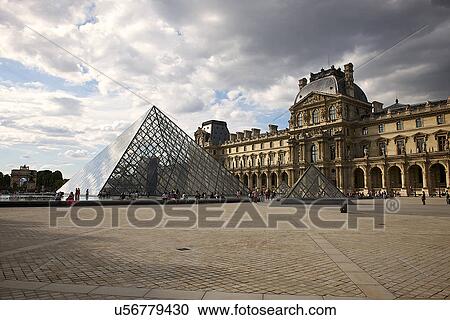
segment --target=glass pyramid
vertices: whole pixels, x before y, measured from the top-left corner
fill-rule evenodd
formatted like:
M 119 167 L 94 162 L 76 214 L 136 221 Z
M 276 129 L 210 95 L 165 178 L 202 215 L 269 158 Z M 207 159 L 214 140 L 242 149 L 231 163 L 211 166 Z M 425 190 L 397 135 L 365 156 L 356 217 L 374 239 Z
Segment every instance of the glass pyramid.
M 304 173 L 297 181 L 291 189 L 286 196 L 286 198 L 307 199 L 334 199 L 345 198 L 345 196 L 337 187 L 333 185 L 319 169 L 312 164 L 311 163 Z
M 119 195 L 123 193 L 137 193 L 143 196 L 160 196 L 164 193 L 178 190 L 180 194 L 193 195 L 197 192 L 209 194 L 214 193 L 226 195 L 235 195 L 239 189 L 243 194 L 249 193 L 244 185 L 208 153 L 155 106 L 154 106 L 134 123 L 111 144 L 102 151 L 59 190 L 68 193 L 80 187 L 83 194 L 87 188 L 91 194 L 108 193 L 112 195 Z
M 290 189 L 289 185 L 284 181 L 282 181 L 275 191 L 277 195 L 283 197 L 287 194 Z

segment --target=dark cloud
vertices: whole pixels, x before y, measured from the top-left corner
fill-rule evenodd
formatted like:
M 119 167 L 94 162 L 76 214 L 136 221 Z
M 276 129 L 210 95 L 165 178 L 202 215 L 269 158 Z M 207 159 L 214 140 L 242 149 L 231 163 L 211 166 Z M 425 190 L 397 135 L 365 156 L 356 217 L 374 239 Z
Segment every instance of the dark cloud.
M 358 0 L 324 1 L 226 1 L 193 1 L 156 1 L 156 9 L 161 17 L 178 28 L 188 38 L 191 25 L 199 26 L 204 16 L 216 14 L 224 18 L 216 24 L 206 24 L 200 31 L 208 44 L 203 53 L 216 55 L 234 45 L 239 45 L 239 60 L 229 69 L 217 69 L 217 75 L 227 87 L 264 88 L 272 84 L 274 79 L 287 75 L 299 77 L 327 66 L 328 59 L 331 64 L 341 62 L 347 57 L 352 58 L 356 68 L 368 59 L 389 48 L 423 27 L 422 31 L 371 62 L 354 75 L 359 82 L 377 78 L 377 87 L 382 92 L 375 92 L 369 88 L 364 88 L 372 99 L 392 98 L 386 92 L 395 91 L 401 93 L 407 99 L 422 95 L 431 98 L 442 98 L 450 94 L 449 72 L 450 18 L 449 1 L 404 0 L 380 1 Z M 427 64 L 419 73 L 394 76 L 395 72 Z M 385 83 L 382 79 L 388 77 L 396 82 Z

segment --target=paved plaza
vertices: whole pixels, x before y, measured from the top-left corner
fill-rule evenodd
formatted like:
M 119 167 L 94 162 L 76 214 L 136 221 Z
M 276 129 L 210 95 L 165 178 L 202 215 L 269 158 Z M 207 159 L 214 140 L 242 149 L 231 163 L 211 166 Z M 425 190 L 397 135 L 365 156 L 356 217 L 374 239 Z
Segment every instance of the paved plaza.
M 402 198 L 400 212 L 386 215 L 383 223 L 379 223 L 374 230 L 374 219 L 360 219 L 358 230 L 316 228 L 307 218 L 303 219 L 308 228 L 297 230 L 283 222 L 275 229 L 252 228 L 240 229 L 206 229 L 134 228 L 128 221 L 125 207 L 105 208 L 105 218 L 96 227 L 78 227 L 66 216 L 57 220 L 57 227 L 49 227 L 49 208 L 0 208 L 0 299 L 317 299 L 340 298 L 365 299 L 450 299 L 450 205 L 446 206 L 444 198 L 429 199 L 426 206 L 422 206 L 419 198 Z M 340 214 L 338 208 L 327 208 L 321 214 L 321 218 L 346 221 L 348 214 Z M 256 207 L 266 219 L 269 212 L 294 212 L 288 207 L 274 208 L 258 203 Z M 254 204 L 224 204 L 225 218 L 237 210 L 247 210 Z M 139 209 L 137 215 L 142 219 L 152 217 L 153 205 Z M 79 212 L 82 219 L 92 218 L 94 212 L 88 208 Z M 370 206 L 366 200 L 360 202 L 363 211 Z M 59 209 L 61 214 L 70 209 Z

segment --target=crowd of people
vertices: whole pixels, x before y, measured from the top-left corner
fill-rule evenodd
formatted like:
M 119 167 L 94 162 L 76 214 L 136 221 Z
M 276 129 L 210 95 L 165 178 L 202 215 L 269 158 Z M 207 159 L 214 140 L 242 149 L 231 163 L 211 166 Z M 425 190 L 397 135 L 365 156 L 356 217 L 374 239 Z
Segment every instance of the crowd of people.
M 175 200 L 180 199 L 185 200 L 191 197 L 193 195 L 189 195 L 185 193 L 180 193 L 178 189 L 177 190 L 173 190 L 170 192 L 165 191 L 162 195 L 162 199 L 163 201 L 170 200 Z M 197 200 L 202 199 L 218 199 L 222 200 L 225 199 L 225 195 L 223 193 L 213 192 L 209 193 L 209 194 L 205 192 L 201 193 L 198 191 L 196 191 L 193 197 Z
M 253 189 L 255 190 L 250 190 L 250 191 L 247 196 L 253 202 L 263 202 L 275 199 L 275 197 L 276 199 L 278 194 L 273 190 L 268 189 L 259 191 L 258 189 Z
M 190 195 L 182 193 L 177 189 L 170 192 L 165 191 L 161 196 L 163 201 L 180 199 L 183 200 L 195 198 L 195 200 L 206 199 L 212 199 L 225 200 L 225 195 L 216 191 L 209 193 L 196 191 L 194 195 Z M 375 198 L 384 199 L 401 196 L 399 192 L 374 191 L 370 191 L 367 193 L 359 192 L 347 193 L 345 197 L 360 199 L 371 199 Z M 252 202 L 262 202 L 277 199 L 280 195 L 275 192 L 277 191 L 268 189 L 259 191 L 257 188 L 253 190 L 250 190 L 247 196 Z M 81 195 L 81 189 L 76 187 L 75 192 L 70 192 L 66 199 L 65 199 L 70 206 L 75 202 L 80 201 Z M 123 191 L 120 196 L 120 200 L 131 199 L 138 199 L 141 195 L 137 192 L 130 192 L 126 194 Z M 448 190 L 437 195 L 433 194 L 428 195 L 431 197 L 437 196 L 446 198 L 446 203 L 450 205 L 450 195 Z M 111 198 L 111 194 L 105 191 L 100 193 L 98 196 L 99 199 Z M 426 203 L 426 195 L 424 191 L 422 194 L 413 193 L 414 197 L 419 195 L 424 206 Z M 55 194 L 55 200 L 59 201 L 63 200 L 64 194 L 62 191 Z M 235 195 L 238 199 L 242 199 L 242 191 L 238 190 Z M 85 194 L 85 201 L 89 200 L 89 189 L 86 189 Z

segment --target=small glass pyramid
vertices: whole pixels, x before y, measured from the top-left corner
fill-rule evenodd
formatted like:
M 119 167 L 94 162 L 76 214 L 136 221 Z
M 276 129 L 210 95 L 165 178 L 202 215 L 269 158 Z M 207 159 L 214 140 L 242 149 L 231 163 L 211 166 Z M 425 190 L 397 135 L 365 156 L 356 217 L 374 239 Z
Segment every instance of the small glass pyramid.
M 307 199 L 336 199 L 345 198 L 345 195 L 335 186 L 334 186 L 320 170 L 311 163 L 304 173 L 297 181 L 291 189 L 286 196 L 286 198 Z
M 284 181 L 282 181 L 275 191 L 277 195 L 283 197 L 287 194 L 290 189 L 289 185 Z
M 233 195 L 239 190 L 244 194 L 249 193 L 244 185 L 192 139 L 164 114 L 155 105 L 134 123 L 111 144 L 102 151 L 81 170 L 77 173 L 59 190 L 68 193 L 80 187 L 83 193 L 87 188 L 91 194 L 107 193 L 111 195 L 119 195 L 123 193 L 135 193 L 146 196 L 159 196 L 164 193 L 178 190 L 180 194 L 193 195 L 197 193 Z

